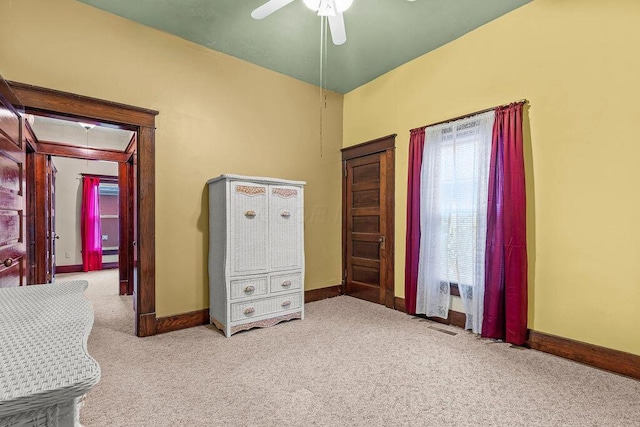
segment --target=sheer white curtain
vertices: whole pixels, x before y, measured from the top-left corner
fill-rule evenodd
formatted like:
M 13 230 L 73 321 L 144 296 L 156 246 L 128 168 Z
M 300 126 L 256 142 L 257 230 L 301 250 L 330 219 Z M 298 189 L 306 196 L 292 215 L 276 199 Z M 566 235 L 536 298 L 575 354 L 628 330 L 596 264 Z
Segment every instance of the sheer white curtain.
M 416 312 L 436 317 L 447 318 L 450 304 L 450 284 L 458 284 L 466 315 L 466 329 L 470 329 L 475 333 L 481 333 L 484 298 L 485 255 L 488 182 L 492 136 L 495 112 L 491 111 L 468 118 L 426 128 L 426 136 L 421 173 L 421 235 Z

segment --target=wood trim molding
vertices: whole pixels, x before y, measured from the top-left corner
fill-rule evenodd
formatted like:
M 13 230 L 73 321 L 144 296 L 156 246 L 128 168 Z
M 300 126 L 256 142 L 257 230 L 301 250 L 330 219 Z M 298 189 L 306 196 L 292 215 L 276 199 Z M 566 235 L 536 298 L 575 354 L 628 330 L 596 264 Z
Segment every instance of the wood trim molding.
M 47 178 L 47 155 L 36 153 L 29 153 L 30 159 L 33 169 L 29 171 L 34 174 L 27 179 L 31 179 L 33 184 L 31 197 L 33 202 L 31 208 L 29 223 L 29 227 L 33 227 L 31 233 L 33 241 L 29 242 L 32 246 L 32 255 L 35 257 L 29 261 L 34 263 L 33 274 L 29 279 L 29 283 L 47 283 L 47 262 L 45 261 L 47 256 L 47 233 L 38 231 L 48 230 L 47 223 L 47 219 L 49 214 L 47 201 L 48 197 Z
M 83 265 L 65 265 L 63 266 L 56 266 L 56 274 L 75 273 L 83 271 Z M 113 262 L 111 263 L 103 263 L 103 270 L 109 269 L 113 269 L 118 268 L 118 262 Z
M 547 353 L 607 371 L 627 376 L 636 379 L 640 379 L 640 355 L 637 355 L 582 342 L 529 329 L 526 347 Z M 466 319 L 464 313 L 457 312 L 450 310 L 448 319 L 429 317 L 428 319 L 441 323 L 464 328 Z M 395 302 L 396 310 L 405 312 L 405 299 L 396 297 Z
M 155 330 L 157 334 L 175 331 L 208 324 L 210 323 L 209 314 L 209 308 L 163 317 L 157 318 Z M 342 295 L 342 284 L 318 289 L 305 291 L 305 303 L 313 302 Z
M 36 144 L 36 153 L 64 157 L 94 160 L 112 161 L 121 163 L 127 161 L 130 155 L 121 151 L 78 146 L 56 143 L 57 142 L 41 141 Z
M 56 274 L 60 274 L 73 273 L 82 272 L 83 270 L 83 266 L 81 265 L 66 265 L 64 266 L 56 266 L 56 271 L 55 269 Z
M 383 137 L 352 146 L 341 149 L 343 161 L 379 152 L 385 151 L 389 149 L 395 149 L 395 138 L 398 134 L 391 134 Z
M 137 147 L 137 141 L 136 134 L 134 133 L 131 138 L 127 146 L 124 151 L 130 155 L 131 155 L 136 151 Z
M 119 202 L 118 206 L 119 214 L 119 241 L 118 256 L 120 266 L 119 271 L 120 286 L 119 291 L 120 295 L 133 295 L 133 278 L 131 277 L 134 267 L 132 267 L 133 257 L 133 246 L 130 244 L 121 244 L 124 242 L 133 242 L 135 239 L 133 231 L 133 219 L 135 214 L 133 211 L 133 199 L 132 166 L 128 163 L 118 163 L 118 174 Z
M 304 291 L 304 297 L 305 303 L 309 303 L 329 298 L 336 297 L 343 294 L 342 289 L 342 285 L 337 285 L 333 286 L 316 289 Z
M 530 330 L 526 346 L 532 349 L 544 352 L 611 372 L 631 377 L 640 380 L 640 356 L 628 353 L 544 333 Z M 204 309 L 156 319 L 156 333 L 164 333 L 209 324 L 209 309 Z M 342 285 L 328 287 L 305 291 L 305 303 L 317 301 L 341 295 Z M 450 310 L 448 319 L 429 317 L 427 319 L 446 324 L 464 328 L 465 322 L 465 314 Z M 405 302 L 403 298 L 395 297 L 395 309 L 405 313 Z
M 640 380 L 640 356 L 612 349 L 552 335 L 541 332 L 530 330 L 528 339 L 525 345 L 529 348 L 558 356 L 607 371 L 631 377 Z
M 209 308 L 200 310 L 170 316 L 162 317 L 156 319 L 156 332 L 157 334 L 170 332 L 208 324 L 210 323 L 209 312 Z
M 23 120 L 24 128 L 24 133 L 23 138 L 27 145 L 27 152 L 35 152 L 39 141 L 33 130 L 31 126 L 27 120 Z
M 139 226 L 137 239 L 139 256 L 138 263 L 138 289 L 135 307 L 136 313 L 135 332 L 137 336 L 145 336 L 154 335 L 156 330 L 155 313 L 155 117 L 159 111 L 146 109 L 30 85 L 17 82 L 8 82 L 10 88 L 27 113 L 35 113 L 52 117 L 75 118 L 90 122 L 107 123 L 123 129 L 128 129 L 137 132 L 137 154 L 133 154 L 137 161 L 137 182 L 138 186 L 137 197 L 137 217 Z
M 406 305 L 405 300 L 404 298 L 395 297 L 394 300 L 394 309 L 400 311 L 404 313 L 407 313 L 406 309 Z
M 15 94 L 8 82 L 4 80 L 0 74 L 0 94 L 7 102 L 9 104 L 8 108 L 16 113 L 18 112 L 14 109 L 22 107 L 21 102 Z
M 146 337 L 156 335 L 157 332 L 156 327 L 156 313 L 154 312 L 152 313 L 144 313 L 139 315 L 139 321 L 137 325 L 136 332 L 137 337 Z
M 452 284 L 454 283 L 450 284 L 450 295 L 459 297 L 461 296 L 460 293 L 458 284 Z
M 41 110 L 116 123 L 120 123 L 138 126 L 154 126 L 156 116 L 158 111 L 136 107 L 118 103 L 35 86 L 8 80 L 9 85 L 22 105 L 27 109 Z
M 387 280 L 386 287 L 386 300 L 385 305 L 389 308 L 394 308 L 395 302 L 395 230 L 395 203 L 396 197 L 395 178 L 396 174 L 395 145 L 395 140 L 396 134 L 383 138 L 384 144 L 391 144 L 394 146 L 386 148 L 387 157 L 386 162 L 386 175 L 388 178 L 386 195 L 384 195 L 387 213 L 386 234 L 386 257 L 391 261 L 386 265 L 387 269 L 386 276 Z
M 139 311 L 141 320 L 143 313 L 153 314 L 153 326 L 147 325 L 147 329 L 143 329 L 141 324 L 137 332 L 138 336 L 144 336 L 153 330 L 151 335 L 155 334 L 156 285 L 155 250 L 155 127 L 141 127 L 138 136 L 137 173 L 137 205 L 138 215 L 137 228 L 138 270 L 141 280 L 138 281 L 138 288 L 136 306 Z
M 436 317 L 426 317 L 427 319 L 443 324 L 455 326 L 464 329 L 466 322 L 466 315 L 457 311 L 449 310 L 447 319 L 444 319 Z

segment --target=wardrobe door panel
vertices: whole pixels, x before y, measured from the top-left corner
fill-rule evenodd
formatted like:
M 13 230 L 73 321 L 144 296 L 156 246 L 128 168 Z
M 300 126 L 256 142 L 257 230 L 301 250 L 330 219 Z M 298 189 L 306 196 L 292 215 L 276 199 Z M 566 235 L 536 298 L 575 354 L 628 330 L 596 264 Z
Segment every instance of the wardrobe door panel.
M 301 268 L 303 209 L 302 204 L 302 189 L 288 186 L 269 186 L 269 220 L 270 266 L 272 270 L 286 270 Z
M 241 182 L 231 182 L 230 227 L 231 275 L 244 275 L 259 272 L 266 272 L 268 267 L 267 252 L 268 226 L 268 213 L 267 186 Z

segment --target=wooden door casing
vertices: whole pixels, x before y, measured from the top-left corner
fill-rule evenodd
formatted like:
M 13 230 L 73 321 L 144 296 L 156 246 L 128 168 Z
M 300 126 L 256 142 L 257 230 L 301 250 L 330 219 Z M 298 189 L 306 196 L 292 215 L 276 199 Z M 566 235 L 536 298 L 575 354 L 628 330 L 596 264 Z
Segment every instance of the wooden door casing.
M 25 215 L 26 208 L 25 151 L 25 145 L 22 136 L 22 119 L 15 109 L 5 96 L 6 85 L 0 76 L 0 287 L 10 287 L 26 285 L 26 278 L 28 267 L 27 261 Z
M 3 85 L 15 94 L 13 98 L 29 113 L 68 119 L 70 117 L 89 122 L 106 123 L 136 132 L 136 144 L 133 152 L 135 173 L 136 199 L 133 204 L 135 215 L 136 241 L 133 258 L 136 263 L 136 274 L 133 274 L 136 288 L 135 303 L 135 334 L 140 337 L 156 335 L 155 266 L 155 117 L 159 111 L 146 109 L 30 85 L 17 82 L 5 82 L 0 79 L 0 93 Z M 63 145 L 39 142 L 36 152 L 44 154 L 85 159 L 129 162 L 132 152 L 118 152 L 111 150 L 87 149 L 83 147 L 68 147 Z
M 343 150 L 344 175 L 343 180 L 343 248 L 344 290 L 346 294 L 390 307 L 394 306 L 394 169 L 394 151 L 395 135 L 344 149 Z
M 46 224 L 47 228 L 46 237 L 47 241 L 46 252 L 46 264 L 47 268 L 46 275 L 46 283 L 50 283 L 54 281 L 55 275 L 55 245 L 56 241 L 55 224 L 55 177 L 57 170 L 52 160 L 51 156 L 47 156 L 46 169 L 46 183 L 47 189 L 46 193 L 47 203 L 47 213 Z
M 54 273 L 55 227 L 53 193 L 52 188 L 55 184 L 53 175 L 55 168 L 52 163 L 51 156 L 36 152 L 30 152 L 26 154 L 27 160 L 27 184 L 29 201 L 27 209 L 27 219 L 29 231 L 29 271 L 28 284 L 41 284 L 53 282 Z
M 132 162 L 124 162 L 118 164 L 118 179 L 119 201 L 118 205 L 119 213 L 119 244 L 118 257 L 119 279 L 119 295 L 133 295 L 133 246 L 134 242 L 133 233 L 133 205 L 132 201 L 133 193 L 133 184 L 132 180 L 133 172 L 133 167 Z

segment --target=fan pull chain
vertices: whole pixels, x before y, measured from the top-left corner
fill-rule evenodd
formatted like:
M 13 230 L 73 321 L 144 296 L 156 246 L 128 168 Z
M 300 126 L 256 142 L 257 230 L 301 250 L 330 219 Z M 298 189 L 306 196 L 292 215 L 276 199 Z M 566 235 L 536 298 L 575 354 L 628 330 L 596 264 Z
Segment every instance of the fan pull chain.
M 326 17 L 321 16 L 320 39 L 320 74 L 319 78 L 320 98 L 320 157 L 323 158 L 323 107 L 324 101 L 323 99 L 324 95 L 323 91 L 324 69 L 324 62 L 326 58 L 326 36 L 325 32 L 326 24 Z

